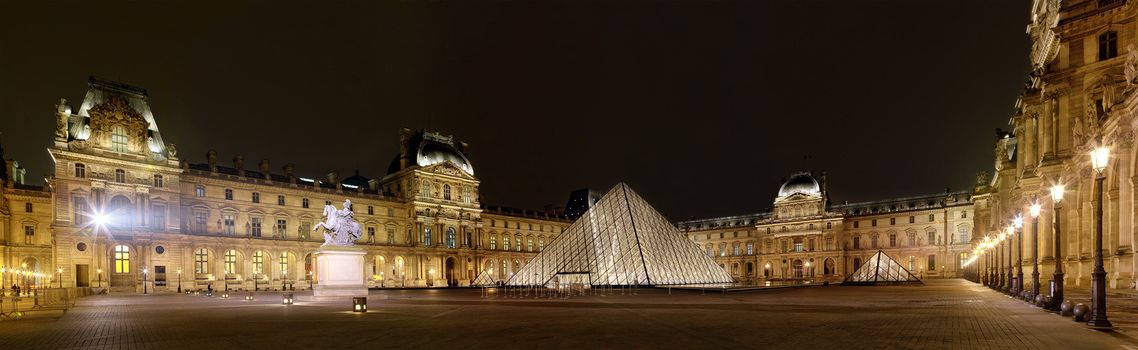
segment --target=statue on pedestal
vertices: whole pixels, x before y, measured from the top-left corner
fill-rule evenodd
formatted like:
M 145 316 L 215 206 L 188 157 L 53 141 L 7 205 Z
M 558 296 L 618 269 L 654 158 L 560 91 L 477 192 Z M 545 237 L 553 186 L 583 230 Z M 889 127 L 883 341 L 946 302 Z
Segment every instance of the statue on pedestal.
M 324 245 L 347 246 L 353 246 L 355 241 L 361 236 L 359 223 L 355 220 L 350 200 L 345 199 L 342 209 L 338 209 L 333 205 L 326 205 L 324 211 L 325 221 L 317 223 L 312 230 L 315 231 L 321 228 L 331 232 L 324 232 L 325 241 Z

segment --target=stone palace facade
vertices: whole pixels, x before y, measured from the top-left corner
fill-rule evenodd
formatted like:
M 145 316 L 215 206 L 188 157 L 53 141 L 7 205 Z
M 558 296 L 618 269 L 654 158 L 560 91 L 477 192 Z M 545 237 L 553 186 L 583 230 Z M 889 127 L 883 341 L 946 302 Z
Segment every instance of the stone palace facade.
M 19 164 L 10 160 L 1 177 L 4 182 L 0 218 L 4 223 L 0 237 L 0 266 L 41 273 L 41 279 L 4 273 L 4 283 L 90 287 L 107 286 L 120 291 L 167 290 L 193 288 L 308 288 L 313 269 L 312 253 L 323 243 L 323 235 L 311 229 L 321 220 L 323 205 L 351 199 L 362 235 L 357 244 L 367 249 L 365 273 L 370 287 L 468 285 L 480 272 L 489 271 L 505 280 L 556 237 L 571 222 L 561 217 L 538 212 L 482 206 L 479 197 L 479 181 L 466 154 L 466 144 L 436 132 L 403 130 L 399 133 L 400 150 L 383 177 L 371 180 L 357 174 L 341 178 L 335 171 L 323 177 L 307 177 L 293 172 L 293 163 L 274 169 L 266 159 L 248 167 L 241 156 L 234 156 L 231 163 L 219 164 L 217 152 L 209 151 L 203 163 L 190 163 L 179 158 L 174 144 L 163 141 L 143 88 L 93 79 L 78 111 L 61 99 L 54 114 L 57 121 L 53 144 L 48 150 L 54 162 L 54 170 L 43 187 L 25 185 Z

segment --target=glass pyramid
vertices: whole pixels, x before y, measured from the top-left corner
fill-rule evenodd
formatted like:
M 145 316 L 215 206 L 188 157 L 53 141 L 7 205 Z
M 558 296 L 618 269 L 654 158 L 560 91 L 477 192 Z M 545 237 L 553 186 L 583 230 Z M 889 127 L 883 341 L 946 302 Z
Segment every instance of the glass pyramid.
M 569 279 L 580 280 L 587 275 L 587 284 L 594 285 L 670 285 L 716 283 L 732 283 L 732 277 L 642 198 L 621 182 L 608 192 L 555 240 L 507 281 L 507 285 L 516 286 L 546 285 L 555 280 Z
M 860 267 L 843 281 L 842 285 L 875 285 L 896 284 L 917 283 L 924 284 L 920 280 L 882 251 L 880 250 L 871 257 Z
M 471 286 L 473 287 L 496 286 L 499 280 L 488 270 L 479 274 L 472 283 Z

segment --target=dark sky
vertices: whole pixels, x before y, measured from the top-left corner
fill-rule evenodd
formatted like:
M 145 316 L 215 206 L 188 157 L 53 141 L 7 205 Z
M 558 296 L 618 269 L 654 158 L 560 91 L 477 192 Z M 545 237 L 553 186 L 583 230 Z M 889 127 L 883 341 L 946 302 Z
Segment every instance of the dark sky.
M 978 170 L 992 168 L 993 129 L 1005 125 L 1027 73 L 1029 1 L 834 1 L 385 1 L 234 4 L 156 5 L 143 1 L 113 2 L 13 1 L 0 3 L 0 127 L 8 157 L 20 160 L 38 180 L 49 170 L 54 104 L 62 96 L 78 108 L 90 75 L 145 87 L 165 139 L 178 145 L 180 157 L 199 164 L 208 149 L 216 149 L 223 165 L 240 153 L 249 165 L 267 157 L 275 170 L 287 162 L 296 162 L 299 173 L 317 176 L 333 170 L 379 178 L 398 149 L 399 127 L 434 129 L 468 142 L 485 203 L 530 208 L 564 204 L 570 190 L 587 187 L 604 191 L 623 179 L 672 219 L 754 213 L 768 209 L 783 177 L 800 170 L 827 171 L 834 202 L 873 200 L 970 188 Z

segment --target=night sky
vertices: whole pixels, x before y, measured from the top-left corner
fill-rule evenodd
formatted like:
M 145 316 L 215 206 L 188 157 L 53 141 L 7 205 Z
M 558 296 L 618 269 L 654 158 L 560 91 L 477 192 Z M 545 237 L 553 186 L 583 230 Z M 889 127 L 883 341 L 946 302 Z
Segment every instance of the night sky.
M 52 166 L 46 150 L 54 135 L 54 103 L 66 97 L 77 110 L 91 75 L 146 88 L 163 138 L 177 144 L 180 158 L 204 164 L 206 150 L 216 149 L 223 165 L 240 153 L 249 165 L 267 157 L 276 171 L 287 162 L 297 163 L 297 173 L 316 178 L 333 170 L 380 178 L 397 150 L 400 127 L 433 129 L 468 142 L 485 204 L 540 209 L 546 205 L 563 206 L 570 190 L 586 187 L 604 191 L 622 179 L 673 220 L 760 212 L 769 208 L 783 177 L 800 170 L 827 171 L 833 202 L 875 200 L 972 188 L 976 171 L 992 169 L 994 128 L 1005 126 L 1027 74 L 1029 1 L 834 1 L 463 1 L 309 2 L 288 7 L 269 1 L 253 5 L 192 3 L 196 6 L 155 5 L 148 2 L 34 1 L 0 3 L 0 126 L 7 157 L 20 160 L 36 183 Z

